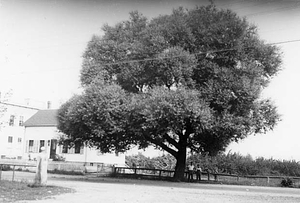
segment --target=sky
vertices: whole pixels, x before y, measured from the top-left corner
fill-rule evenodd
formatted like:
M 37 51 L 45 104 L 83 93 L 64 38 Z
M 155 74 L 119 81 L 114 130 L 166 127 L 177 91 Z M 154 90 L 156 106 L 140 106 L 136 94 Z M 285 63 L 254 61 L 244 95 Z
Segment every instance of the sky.
M 128 18 L 129 11 L 138 10 L 150 19 L 161 14 L 170 14 L 173 8 L 181 6 L 187 9 L 209 4 L 208 0 L 156 0 L 152 1 L 140 0 L 113 0 L 109 1 L 83 0 L 0 0 L 0 91 L 4 93 L 11 90 L 12 94 L 11 100 L 22 102 L 30 100 L 34 104 L 41 108 L 46 108 L 47 101 L 51 101 L 53 108 L 57 108 L 74 94 L 81 92 L 79 79 L 83 53 L 93 34 L 102 35 L 101 27 L 105 24 L 113 25 Z M 300 139 L 298 126 L 300 111 L 297 104 L 300 98 L 298 89 L 300 85 L 299 56 L 300 45 L 300 1 L 278 0 L 215 0 L 215 4 L 220 8 L 230 8 L 240 16 L 245 16 L 249 21 L 257 26 L 260 37 L 267 43 L 285 43 L 278 44 L 282 52 L 283 60 L 282 71 L 272 81 L 263 93 L 263 97 L 272 99 L 282 117 L 282 121 L 277 125 L 273 131 L 262 135 L 250 136 L 244 140 L 229 146 L 226 152 L 237 152 L 244 155 L 250 154 L 253 158 L 260 157 L 300 161 Z

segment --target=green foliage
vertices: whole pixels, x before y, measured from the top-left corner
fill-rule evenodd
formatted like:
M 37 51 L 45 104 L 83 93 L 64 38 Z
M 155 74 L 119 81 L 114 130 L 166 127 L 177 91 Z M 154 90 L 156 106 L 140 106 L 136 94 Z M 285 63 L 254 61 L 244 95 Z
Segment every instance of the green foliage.
M 300 164 L 295 161 L 289 161 L 283 160 L 283 161 L 272 159 L 266 159 L 262 157 L 254 159 L 249 155 L 243 156 L 237 153 L 230 153 L 226 154 L 222 153 L 212 157 L 207 155 L 195 155 L 188 157 L 188 162 L 192 161 L 195 163 L 200 163 L 201 167 L 205 170 L 213 171 L 223 173 L 245 175 L 252 175 L 275 176 L 300 176 Z
M 272 176 L 289 176 L 300 177 L 300 163 L 295 161 L 279 160 L 262 158 L 262 157 L 254 159 L 249 155 L 245 156 L 241 155 L 237 153 L 229 153 L 227 154 L 221 153 L 216 156 L 200 155 L 192 155 L 187 158 L 187 163 L 193 162 L 195 165 L 200 164 L 200 166 L 204 172 L 208 171 L 212 173 L 220 173 L 244 175 Z M 144 156 L 141 152 L 136 155 L 126 156 L 126 162 L 129 167 L 136 167 L 138 166 L 143 168 L 158 169 L 175 170 L 176 159 L 172 156 L 168 154 L 151 158 Z M 284 181 L 288 183 L 288 177 Z
M 136 167 L 154 169 L 173 170 L 175 169 L 176 160 L 174 157 L 169 154 L 161 156 L 159 156 L 151 158 L 145 156 L 141 153 L 136 154 L 138 155 L 134 155 L 126 156 L 126 164 L 130 167 Z
M 70 171 L 55 169 L 53 170 L 49 170 L 46 172 L 53 174 L 57 174 L 72 175 L 84 175 L 84 172 L 82 171 L 73 171 L 75 170 Z
M 119 152 L 125 151 L 134 140 L 129 137 L 124 137 L 126 133 L 122 125 L 126 125 L 122 121 L 127 111 L 126 108 L 127 103 L 126 101 L 127 97 L 124 91 L 118 85 L 106 85 L 104 86 L 99 83 L 91 85 L 86 89 L 83 95 L 75 96 L 62 106 L 59 111 L 58 114 L 59 123 L 58 128 L 67 135 L 71 135 L 63 141 L 72 143 L 79 142 L 84 142 L 89 146 L 93 146 L 98 148 L 103 152 L 109 152 L 112 150 Z
M 24 202 L 41 200 L 41 201 L 46 198 L 55 198 L 52 196 L 60 195 L 66 193 L 73 193 L 76 191 L 73 189 L 55 186 L 52 185 L 48 186 L 37 187 L 32 184 L 28 184 L 28 182 L 26 181 L 15 181 L 1 180 L 0 189 L 1 198 L 1 202 Z
M 3 92 L 0 92 L 0 118 L 2 118 L 6 112 L 7 110 L 7 105 L 6 105 L 1 102 L 8 102 L 11 97 L 13 92 L 12 92 L 11 88 L 7 93 L 6 91 L 3 95 Z M 0 123 L 0 127 L 3 123 L 3 119 L 1 119 Z
M 11 166 L 7 165 L 2 165 L 1 168 L 2 171 L 8 171 L 12 170 Z
M 198 134 L 205 126 L 209 125 L 211 117 L 211 113 L 206 103 L 200 99 L 199 92 L 192 90 L 180 88 L 175 91 L 166 89 L 161 87 L 150 89 L 146 94 L 140 94 L 133 97 L 132 103 L 134 111 L 133 115 L 131 117 L 130 123 L 134 125 L 129 128 L 135 132 L 135 134 L 142 135 L 141 139 L 154 143 L 175 156 L 175 151 L 166 145 L 171 144 L 178 149 L 178 143 L 179 137 L 183 135 L 188 121 L 189 125 L 189 133 L 194 132 L 194 137 L 202 137 Z M 190 142 L 196 141 L 191 138 Z
M 293 179 L 287 178 L 286 178 L 281 181 L 281 186 L 284 187 L 293 187 L 294 184 L 292 180 Z
M 60 162 L 65 161 L 65 157 L 62 156 L 58 154 L 56 154 L 53 159 L 53 161 L 62 161 Z
M 126 159 L 125 161 L 128 166 L 133 168 L 137 167 L 146 168 L 152 169 L 153 167 L 152 163 L 150 158 L 145 156 L 141 153 L 139 153 L 136 155 L 126 156 L 125 159 Z
M 212 4 L 207 6 L 186 10 L 182 8 L 175 9 L 171 15 L 163 15 L 150 20 L 138 12 L 132 12 L 129 19 L 112 26 L 107 25 L 103 26 L 104 36 L 93 36 L 86 49 L 83 56 L 84 60 L 81 72 L 81 83 L 85 90 L 83 94 L 72 98 L 61 107 L 58 118 L 59 122 L 59 130 L 68 136 L 65 142 L 84 142 L 91 146 L 95 146 L 103 152 L 117 151 L 122 152 L 137 144 L 141 148 L 153 145 L 168 152 L 176 158 L 179 164 L 176 169 L 182 179 L 184 172 L 187 147 L 194 151 L 216 155 L 219 151 L 223 151 L 230 142 L 237 141 L 246 137 L 251 134 L 262 133 L 272 129 L 280 119 L 275 106 L 268 100 L 260 100 L 261 90 L 267 86 L 271 79 L 280 70 L 281 60 L 279 51 L 276 46 L 265 44 L 258 36 L 256 27 L 249 24 L 245 18 L 238 17 L 236 13 L 229 10 L 218 9 Z

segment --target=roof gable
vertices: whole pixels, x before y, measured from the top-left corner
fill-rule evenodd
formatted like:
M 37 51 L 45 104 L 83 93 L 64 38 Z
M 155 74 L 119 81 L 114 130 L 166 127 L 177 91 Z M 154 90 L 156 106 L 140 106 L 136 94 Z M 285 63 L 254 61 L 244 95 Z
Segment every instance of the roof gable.
M 57 117 L 57 109 L 53 110 L 52 109 L 50 110 L 40 110 L 26 121 L 25 123 L 24 121 L 24 126 L 27 127 L 33 127 L 50 126 L 57 126 L 58 122 Z

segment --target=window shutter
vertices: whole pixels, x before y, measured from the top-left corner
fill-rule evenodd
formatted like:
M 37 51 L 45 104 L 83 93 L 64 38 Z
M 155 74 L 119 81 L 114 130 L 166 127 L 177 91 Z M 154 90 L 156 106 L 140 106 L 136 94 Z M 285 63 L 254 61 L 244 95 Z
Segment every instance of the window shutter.
M 39 153 L 39 140 L 34 140 L 34 147 L 33 152 L 35 153 Z
M 49 144 L 49 140 L 45 140 L 45 144 L 44 145 L 46 153 L 47 151 L 48 153 Z
M 26 140 L 26 146 L 25 144 L 26 149 L 25 147 L 25 152 L 28 153 L 29 151 L 28 147 L 29 149 L 29 140 Z

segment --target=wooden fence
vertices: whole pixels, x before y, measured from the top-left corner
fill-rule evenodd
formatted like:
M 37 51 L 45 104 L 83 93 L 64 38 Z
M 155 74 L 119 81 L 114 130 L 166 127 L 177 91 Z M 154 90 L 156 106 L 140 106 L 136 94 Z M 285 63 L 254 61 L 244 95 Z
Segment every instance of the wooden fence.
M 265 183 L 267 185 L 269 185 L 271 181 L 276 180 L 277 182 L 283 180 L 281 179 L 289 178 L 293 180 L 295 182 L 300 185 L 300 177 L 288 176 L 269 176 L 247 175 L 228 174 L 224 173 L 217 173 L 201 172 L 201 180 L 208 181 L 222 181 L 232 179 L 230 180 L 239 182 L 247 180 L 255 181 L 253 180 L 258 180 Z M 174 174 L 174 170 L 153 169 L 145 168 L 140 168 L 118 167 L 114 167 L 113 171 L 116 176 L 128 176 L 148 178 L 159 179 L 170 179 L 172 178 Z M 187 180 L 188 172 L 185 172 L 185 176 Z M 196 177 L 196 174 L 194 174 L 194 181 Z
M 116 176 L 127 176 L 142 177 L 146 178 L 149 177 L 155 179 L 155 178 L 160 179 L 169 179 L 173 177 L 174 173 L 174 171 L 172 170 L 154 169 L 142 168 L 138 168 L 120 167 L 114 167 L 113 171 Z
M 13 162 L 0 162 L 0 180 L 1 182 L 2 171 L 5 166 L 7 167 L 11 167 L 11 166 L 13 167 L 12 171 L 13 169 L 12 181 L 14 181 L 15 173 L 15 169 L 16 165 L 18 167 L 24 167 L 22 168 L 31 167 L 36 167 L 36 164 L 33 164 L 25 162 L 20 162 L 17 161 Z

